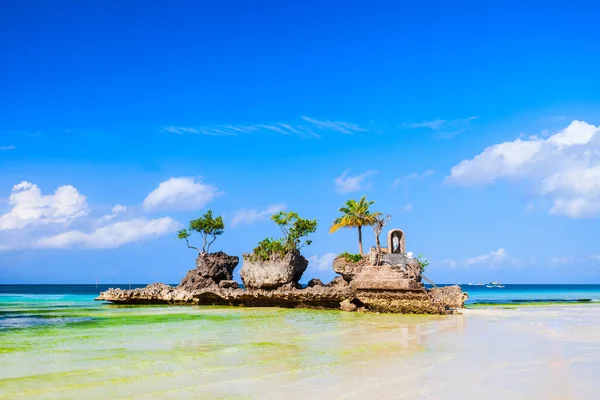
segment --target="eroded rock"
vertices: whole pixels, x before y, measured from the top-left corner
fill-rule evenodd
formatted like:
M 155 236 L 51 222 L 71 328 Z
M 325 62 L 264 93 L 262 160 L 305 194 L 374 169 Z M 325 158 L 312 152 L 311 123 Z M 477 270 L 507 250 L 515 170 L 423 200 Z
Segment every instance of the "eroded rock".
M 287 253 L 283 258 L 275 258 L 267 260 L 251 260 L 250 254 L 243 254 L 243 265 L 240 271 L 241 278 L 245 286 L 250 289 L 273 289 L 281 287 L 288 284 L 297 285 L 308 264 L 308 260 L 301 255 L 298 251 Z
M 119 303 L 127 303 L 131 304 L 142 303 L 154 304 L 169 303 L 194 303 L 193 296 L 191 292 L 161 283 L 154 283 L 142 288 L 138 288 L 129 290 L 125 290 L 116 288 L 111 288 L 104 292 L 101 292 L 99 296 L 96 300 L 104 300 Z
M 464 304 L 468 298 L 468 293 L 462 291 L 461 287 L 457 285 L 452 285 L 454 286 L 437 287 L 428 290 L 428 294 L 432 302 L 439 304 L 447 308 L 453 309 L 457 309 L 464 308 Z
M 233 272 L 239 261 L 239 257 L 235 256 L 230 256 L 223 252 L 217 252 L 215 253 L 202 253 L 198 255 L 196 262 L 196 268 L 189 271 L 178 286 L 179 289 L 191 291 L 219 285 L 220 282 L 226 280 L 232 280 Z
M 308 287 L 319 286 L 324 286 L 324 284 L 321 280 L 317 278 L 314 278 L 310 280 L 307 285 Z
M 239 288 L 239 283 L 233 280 L 223 280 L 219 282 L 219 287 L 222 288 L 231 288 L 235 289 Z
M 358 307 L 353 303 L 352 303 L 350 299 L 344 299 L 340 304 L 340 309 L 343 311 L 352 312 L 356 311 Z

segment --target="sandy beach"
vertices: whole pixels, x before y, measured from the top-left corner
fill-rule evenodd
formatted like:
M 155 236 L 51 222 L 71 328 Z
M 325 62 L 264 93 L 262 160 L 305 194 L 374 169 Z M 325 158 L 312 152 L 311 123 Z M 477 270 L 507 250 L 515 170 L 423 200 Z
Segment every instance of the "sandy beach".
M 270 399 L 319 398 L 351 399 L 378 398 L 436 399 L 597 399 L 595 376 L 600 369 L 600 332 L 594 328 L 600 325 L 600 306 L 588 305 L 479 309 L 465 310 L 463 315 L 427 316 L 366 314 L 331 311 L 210 307 L 122 307 L 105 305 L 101 307 L 54 307 L 12 308 L 13 313 L 43 313 L 48 318 L 62 318 L 62 322 L 25 329 L 13 329 L 0 332 L 0 399 L 130 399 L 265 398 Z

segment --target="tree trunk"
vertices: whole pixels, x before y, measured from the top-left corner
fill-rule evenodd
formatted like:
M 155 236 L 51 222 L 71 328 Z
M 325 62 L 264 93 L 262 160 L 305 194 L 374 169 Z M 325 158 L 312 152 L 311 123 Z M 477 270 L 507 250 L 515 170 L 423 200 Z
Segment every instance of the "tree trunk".
M 362 227 L 360 226 L 358 226 L 358 236 L 359 250 L 359 254 L 362 255 L 363 255 L 362 237 Z
M 378 252 L 381 252 L 380 239 L 379 235 L 381 234 L 377 233 L 376 234 L 376 248 Z

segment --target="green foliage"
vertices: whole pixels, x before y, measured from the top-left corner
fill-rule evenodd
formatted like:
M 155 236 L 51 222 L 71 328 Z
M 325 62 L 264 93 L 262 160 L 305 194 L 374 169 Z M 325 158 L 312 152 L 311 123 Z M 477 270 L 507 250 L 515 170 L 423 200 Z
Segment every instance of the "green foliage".
M 352 254 L 346 251 L 346 252 L 341 253 L 340 256 L 344 257 L 345 260 L 349 262 L 356 263 L 360 261 L 363 257 L 361 254 Z
M 202 217 L 190 221 L 189 228 L 178 231 L 178 238 L 186 240 L 188 248 L 192 248 L 202 252 L 208 252 L 211 244 L 215 241 L 217 237 L 224 233 L 224 223 L 221 216 L 213 217 L 212 210 L 208 210 Z M 201 250 L 196 247 L 190 245 L 188 239 L 191 235 L 192 232 L 196 232 L 200 234 L 203 240 L 203 245 Z
M 428 260 L 426 258 L 425 259 L 423 254 L 419 254 L 416 258 L 419 263 L 421 267 L 421 272 L 424 272 L 425 268 L 430 264 Z
M 283 240 L 283 244 L 286 250 L 290 251 L 299 249 L 306 245 L 310 245 L 313 240 L 306 240 L 302 244 L 302 238 L 316 231 L 317 227 L 317 223 L 316 219 L 312 220 L 300 218 L 296 212 L 285 212 L 281 211 L 270 218 L 280 227 L 284 236 Z
M 316 219 L 312 220 L 301 218 L 294 212 L 282 212 L 272 215 L 271 219 L 280 227 L 284 237 L 280 239 L 273 239 L 267 238 L 260 242 L 251 255 L 251 259 L 267 260 L 272 257 L 282 257 L 289 253 L 312 243 L 312 240 L 301 240 L 307 235 L 316 231 L 317 227 L 317 223 Z
M 261 260 L 265 261 L 270 259 L 272 256 L 281 257 L 285 256 L 287 252 L 282 239 L 274 239 L 266 238 L 257 244 L 259 245 L 255 248 L 254 248 L 250 258 L 253 260 Z

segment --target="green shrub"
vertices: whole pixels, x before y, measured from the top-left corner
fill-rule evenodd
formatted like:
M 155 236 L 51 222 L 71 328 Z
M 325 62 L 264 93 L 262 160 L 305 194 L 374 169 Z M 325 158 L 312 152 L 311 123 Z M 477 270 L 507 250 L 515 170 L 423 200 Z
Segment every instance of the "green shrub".
M 356 263 L 360 261 L 363 257 L 361 254 L 354 254 L 348 253 L 347 251 L 342 253 L 341 252 L 340 256 L 344 257 L 345 260 L 349 262 Z
M 313 240 L 306 240 L 302 241 L 302 238 L 316 231 L 317 225 L 316 219 L 312 220 L 300 218 L 296 212 L 282 212 L 272 215 L 271 219 L 280 227 L 283 234 L 283 238 L 279 239 L 266 238 L 259 243 L 250 256 L 250 260 L 254 261 L 261 260 L 265 261 L 274 257 L 281 258 L 292 251 L 296 251 L 306 245 L 310 245 Z
M 272 256 L 283 257 L 287 252 L 282 239 L 274 239 L 266 238 L 257 244 L 259 245 L 255 248 L 249 258 L 253 261 L 263 260 L 264 261 L 269 260 Z

